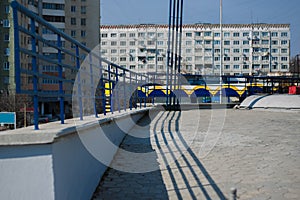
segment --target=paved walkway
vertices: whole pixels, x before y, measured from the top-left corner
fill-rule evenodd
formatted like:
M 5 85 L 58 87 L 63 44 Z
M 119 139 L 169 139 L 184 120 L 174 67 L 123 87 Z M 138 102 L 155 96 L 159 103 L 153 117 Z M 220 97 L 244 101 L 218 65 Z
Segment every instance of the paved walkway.
M 161 111 L 150 113 L 150 117 L 145 117 L 128 135 L 121 146 L 123 150 L 134 152 L 138 155 L 149 153 L 149 157 L 142 160 L 136 155 L 125 157 L 121 150 L 117 154 L 110 168 L 105 175 L 94 195 L 94 199 L 230 199 L 230 188 L 237 188 L 238 199 L 300 199 L 300 112 L 296 111 L 270 110 L 265 111 L 259 110 L 234 110 L 217 109 L 213 110 L 197 110 L 170 112 Z M 128 173 L 133 172 L 145 172 L 143 173 Z

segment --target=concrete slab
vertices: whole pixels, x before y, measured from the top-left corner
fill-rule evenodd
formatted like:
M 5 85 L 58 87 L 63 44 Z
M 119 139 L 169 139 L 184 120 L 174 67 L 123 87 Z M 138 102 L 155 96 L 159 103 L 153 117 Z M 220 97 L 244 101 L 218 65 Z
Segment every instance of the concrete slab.
M 240 108 L 247 108 L 251 109 L 258 108 L 267 108 L 286 109 L 300 109 L 300 95 L 276 94 L 272 95 L 253 95 L 249 97 L 248 97 L 240 104 Z

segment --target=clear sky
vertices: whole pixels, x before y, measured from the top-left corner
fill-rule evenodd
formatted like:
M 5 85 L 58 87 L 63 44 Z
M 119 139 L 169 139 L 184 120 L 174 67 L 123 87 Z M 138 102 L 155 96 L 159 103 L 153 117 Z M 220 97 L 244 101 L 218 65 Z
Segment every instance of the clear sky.
M 291 26 L 291 56 L 295 56 L 296 54 L 300 54 L 300 0 L 223 0 L 223 23 L 233 24 L 244 23 L 289 23 Z M 169 15 L 168 10 L 169 4 L 169 0 L 101 0 L 101 24 L 137 24 L 144 23 L 167 24 Z M 219 23 L 219 0 L 184 0 L 184 7 L 183 20 L 184 24 L 191 24 L 200 22 L 209 23 Z

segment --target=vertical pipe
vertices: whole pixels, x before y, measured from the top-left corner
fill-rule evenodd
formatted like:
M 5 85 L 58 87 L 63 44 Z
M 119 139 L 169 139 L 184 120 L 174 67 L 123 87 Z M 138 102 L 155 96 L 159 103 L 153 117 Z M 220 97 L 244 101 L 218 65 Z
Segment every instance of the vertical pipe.
M 222 21 L 223 14 L 222 11 L 222 0 L 220 0 L 220 41 L 221 39 L 220 46 L 220 94 L 219 92 L 220 96 L 220 105 L 222 102 L 222 82 L 223 68 L 222 70 L 223 66 L 222 67 L 223 63 L 223 38 Z
M 61 50 L 62 46 L 61 37 L 60 35 L 57 35 L 58 54 L 58 74 L 60 79 L 59 82 L 59 86 L 60 104 L 60 114 L 61 124 L 64 124 L 64 98 L 63 83 L 62 78 L 63 80 L 62 59 L 62 54 Z
M 120 111 L 120 99 L 119 92 L 119 88 L 116 88 L 116 92 L 115 90 L 117 104 L 118 110 L 120 114 L 121 109 Z M 119 77 L 118 78 L 119 74 L 118 71 L 118 67 L 116 67 L 115 77 L 115 81 L 116 87 L 118 85 Z
M 36 50 L 36 41 L 35 34 L 36 36 L 35 27 L 35 21 L 32 17 L 30 27 L 32 36 L 31 37 L 31 46 L 33 55 L 32 58 L 32 69 L 34 74 L 33 77 L 33 88 L 34 94 L 33 98 L 34 104 L 34 129 L 37 130 L 39 129 L 38 124 L 38 119 L 39 115 L 38 108 L 38 71 L 37 60 L 37 56 L 38 52 Z
M 169 98 L 169 70 L 170 54 L 170 46 L 171 30 L 171 26 L 172 10 L 172 1 L 174 0 L 170 0 L 169 3 L 169 19 L 168 36 L 168 44 L 167 51 L 166 68 L 166 106 L 168 106 Z
M 78 95 L 79 111 L 80 116 L 79 116 L 81 121 L 82 119 L 83 121 L 83 114 L 82 97 L 81 84 L 80 67 L 80 60 L 79 62 L 80 57 L 79 52 L 79 48 L 77 44 L 75 48 L 76 50 L 76 67 L 78 71 L 77 78 L 77 83 Z

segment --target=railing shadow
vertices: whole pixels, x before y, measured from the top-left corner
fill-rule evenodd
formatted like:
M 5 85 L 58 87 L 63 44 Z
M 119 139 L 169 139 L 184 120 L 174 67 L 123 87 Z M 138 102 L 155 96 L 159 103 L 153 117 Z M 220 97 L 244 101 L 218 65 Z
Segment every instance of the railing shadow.
M 156 146 L 160 149 L 162 145 L 166 145 L 170 154 L 174 159 L 174 163 L 167 163 L 167 160 L 164 156 L 164 152 L 160 152 L 166 165 L 166 169 L 171 177 L 174 190 L 178 199 L 184 199 L 181 192 L 183 185 L 177 185 L 178 179 L 182 179 L 184 184 L 184 188 L 188 191 L 189 195 L 192 199 L 199 199 L 199 194 L 193 190 L 194 186 L 192 186 L 189 180 L 190 179 L 189 174 L 196 180 L 197 186 L 201 191 L 203 196 L 207 199 L 212 199 L 216 196 L 220 199 L 227 199 L 224 194 L 205 168 L 192 149 L 190 148 L 180 132 L 179 121 L 181 117 L 181 111 L 169 112 L 165 115 L 164 111 L 159 117 L 154 126 Z M 204 182 L 196 172 L 200 170 L 203 175 L 209 183 L 209 185 L 204 185 L 203 182 Z M 178 159 L 181 159 L 186 165 L 190 173 L 187 174 L 183 169 Z M 176 167 L 180 173 L 180 176 L 175 176 L 172 168 L 170 164 Z M 161 135 L 163 138 L 163 144 L 159 143 L 157 130 L 160 129 Z M 168 144 L 171 142 L 166 138 L 171 138 L 175 148 L 172 149 Z M 176 151 L 180 153 L 181 157 L 177 159 L 174 154 Z M 211 190 L 207 190 L 206 187 L 211 187 L 215 194 L 211 194 Z M 161 126 L 159 127 L 158 122 L 161 121 Z M 192 162 L 196 163 L 196 165 L 192 165 Z M 175 121 L 175 128 L 173 124 L 173 123 Z M 175 131 L 172 131 L 172 128 L 175 129 Z M 179 147 L 183 145 L 183 148 Z

